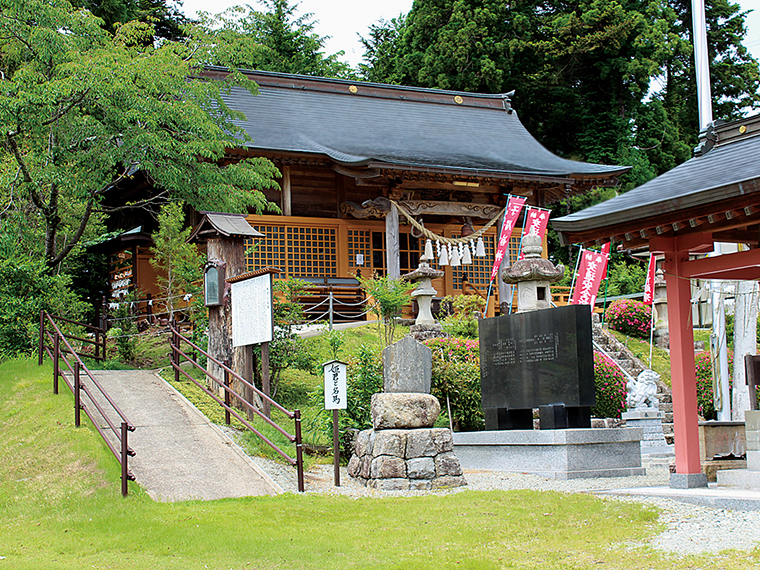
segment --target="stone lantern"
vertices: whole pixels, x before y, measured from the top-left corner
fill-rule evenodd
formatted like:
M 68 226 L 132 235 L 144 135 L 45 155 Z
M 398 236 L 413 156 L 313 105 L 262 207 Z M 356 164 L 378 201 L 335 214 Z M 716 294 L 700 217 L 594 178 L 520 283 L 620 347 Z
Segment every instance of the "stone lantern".
M 418 283 L 417 287 L 412 291 L 411 296 L 418 302 L 418 315 L 414 324 L 410 329 L 410 336 L 419 341 L 444 336 L 441 325 L 433 317 L 431 309 L 432 299 L 438 293 L 432 285 L 432 279 L 441 277 L 445 272 L 431 268 L 424 258 L 416 270 L 403 276 L 404 280 Z
M 517 284 L 517 297 L 518 313 L 548 308 L 552 308 L 551 298 L 550 283 L 558 281 L 564 276 L 565 267 L 561 265 L 556 266 L 550 261 L 541 257 L 543 251 L 542 238 L 532 231 L 523 238 L 523 246 L 524 258 L 517 261 L 510 267 L 502 271 L 501 277 L 504 282 L 510 284 Z

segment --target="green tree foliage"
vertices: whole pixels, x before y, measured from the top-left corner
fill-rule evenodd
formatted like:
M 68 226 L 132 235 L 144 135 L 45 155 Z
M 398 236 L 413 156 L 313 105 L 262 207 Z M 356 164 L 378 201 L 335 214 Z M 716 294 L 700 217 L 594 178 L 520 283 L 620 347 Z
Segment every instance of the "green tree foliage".
M 697 128 L 690 4 L 689 0 L 581 0 L 575 3 L 540 0 L 416 0 L 407 16 L 374 25 L 365 39 L 365 63 L 359 69 L 366 79 L 436 88 L 496 93 L 517 90 L 513 100 L 526 127 L 551 151 L 569 158 L 595 162 L 632 165 L 632 171 L 623 177 L 623 191 L 654 177 L 687 159 L 696 143 Z M 734 119 L 746 108 L 760 103 L 758 66 L 741 44 L 745 32 L 743 12 L 728 0 L 716 0 L 707 7 L 707 15 L 715 118 Z M 664 88 L 649 92 L 664 79 Z
M 152 24 L 155 28 L 155 35 L 159 38 L 175 40 L 182 36 L 181 27 L 188 22 L 180 10 L 181 2 L 170 0 L 75 0 L 71 3 L 76 7 L 87 9 L 95 16 L 101 19 L 103 28 L 113 33 L 117 31 L 120 25 L 133 21 L 138 21 Z
M 28 249 L 29 244 L 35 242 L 33 233 L 17 220 L 5 218 L 0 222 L 0 361 L 21 354 L 28 354 L 35 349 L 39 333 L 39 311 L 44 310 L 54 315 L 77 319 L 82 315 L 84 308 L 70 289 L 70 277 L 66 275 L 51 274 L 41 257 L 33 250 Z
M 375 305 L 374 311 L 380 316 L 383 324 L 383 336 L 386 347 L 394 342 L 396 319 L 402 308 L 410 302 L 409 294 L 416 284 L 386 276 L 385 277 L 359 278 L 360 283 L 365 292 L 374 299 Z
M 103 30 L 94 16 L 63 1 L 54 3 L 39 1 L 3 0 L 0 24 L 5 39 L 0 57 L 0 122 L 3 146 L 0 152 L 0 200 L 12 203 L 15 211 L 24 215 L 25 223 L 41 228 L 44 260 L 51 266 L 59 264 L 88 234 L 88 228 L 104 214 L 102 203 L 105 193 L 126 183 L 138 169 L 167 194 L 200 210 L 244 211 L 249 208 L 259 212 L 271 206 L 259 189 L 276 186 L 277 169 L 265 159 L 249 159 L 223 166 L 220 162 L 227 150 L 244 144 L 247 138 L 233 122 L 242 116 L 226 107 L 220 95 L 233 84 L 252 90 L 256 87 L 237 74 L 228 82 L 187 80 L 202 54 L 202 46 L 190 40 L 182 45 L 170 42 L 142 47 L 144 38 L 155 35 L 152 26 L 133 22 L 119 28 L 114 37 Z
M 201 31 L 209 47 L 209 55 L 206 63 L 225 66 L 318 76 L 350 78 L 353 73 L 349 65 L 339 59 L 344 53 L 325 55 L 324 48 L 326 38 L 314 33 L 313 13 L 297 15 L 298 3 L 290 4 L 288 0 L 260 0 L 268 10 L 264 12 L 255 11 L 248 7 L 235 7 L 215 16 L 204 14 L 201 18 Z
M 171 318 L 175 316 L 177 296 L 181 294 L 189 294 L 198 295 L 201 290 L 199 283 L 202 278 L 203 257 L 195 245 L 187 242 L 191 229 L 185 226 L 185 218 L 183 210 L 183 204 L 179 202 L 170 202 L 162 207 L 158 216 L 159 229 L 151 235 L 154 245 L 150 250 L 153 257 L 149 260 L 152 267 L 156 269 L 157 281 L 163 295 L 167 299 L 166 306 Z

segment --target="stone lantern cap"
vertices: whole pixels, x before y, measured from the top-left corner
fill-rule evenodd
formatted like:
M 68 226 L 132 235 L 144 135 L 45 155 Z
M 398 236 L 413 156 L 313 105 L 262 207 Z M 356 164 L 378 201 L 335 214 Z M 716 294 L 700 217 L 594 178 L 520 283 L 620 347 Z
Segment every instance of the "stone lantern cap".
M 405 281 L 416 282 L 426 278 L 435 279 L 433 278 L 438 278 L 444 275 L 444 271 L 437 270 L 432 268 L 426 263 L 422 262 L 416 270 L 402 276 Z
M 541 258 L 543 250 L 542 239 L 532 230 L 528 235 L 523 238 L 523 251 L 526 257 L 517 261 L 513 265 L 502 272 L 502 281 L 510 284 L 531 281 L 555 282 L 561 280 L 566 268 L 562 265 L 555 266 L 550 260 Z

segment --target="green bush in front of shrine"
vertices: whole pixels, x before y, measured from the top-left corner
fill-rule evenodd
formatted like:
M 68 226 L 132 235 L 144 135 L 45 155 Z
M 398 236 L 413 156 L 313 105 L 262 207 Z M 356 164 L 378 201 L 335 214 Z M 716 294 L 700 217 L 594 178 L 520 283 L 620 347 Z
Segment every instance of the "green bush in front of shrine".
M 626 408 L 626 400 L 627 394 L 626 379 L 621 370 L 607 357 L 595 351 L 594 356 L 595 405 L 591 410 L 592 417 L 601 418 L 620 418 L 622 413 Z
M 717 412 L 715 408 L 715 392 L 713 386 L 713 371 L 710 351 L 701 351 L 695 355 L 695 367 L 698 413 L 706 420 L 713 420 L 717 419 Z M 728 349 L 729 386 L 732 386 L 733 372 L 733 351 Z
M 451 423 L 455 431 L 477 431 L 485 429 L 481 398 L 480 377 L 479 342 L 470 338 L 433 338 L 423 342 L 432 350 L 432 364 L 431 393 L 438 398 L 443 413 L 448 416 L 450 409 Z

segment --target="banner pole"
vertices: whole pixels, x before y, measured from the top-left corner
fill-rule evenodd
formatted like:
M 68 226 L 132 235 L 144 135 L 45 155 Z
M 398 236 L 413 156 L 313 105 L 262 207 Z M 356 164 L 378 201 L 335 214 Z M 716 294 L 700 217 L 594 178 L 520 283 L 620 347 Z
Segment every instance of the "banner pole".
M 572 280 L 571 285 L 570 296 L 569 294 L 568 304 L 572 304 L 572 298 L 573 298 L 575 282 L 578 268 L 582 255 L 584 247 L 580 245 L 580 249 L 578 253 L 578 257 L 577 257 Z

